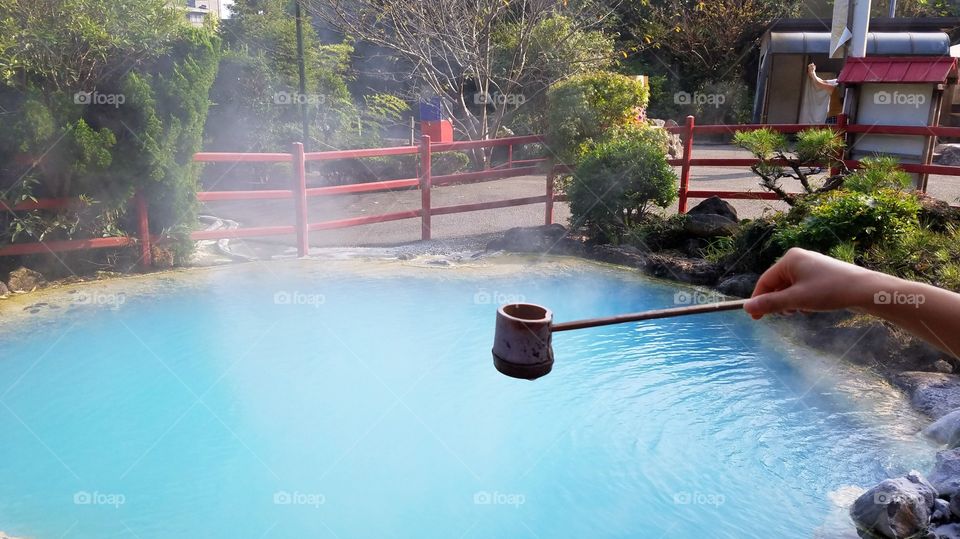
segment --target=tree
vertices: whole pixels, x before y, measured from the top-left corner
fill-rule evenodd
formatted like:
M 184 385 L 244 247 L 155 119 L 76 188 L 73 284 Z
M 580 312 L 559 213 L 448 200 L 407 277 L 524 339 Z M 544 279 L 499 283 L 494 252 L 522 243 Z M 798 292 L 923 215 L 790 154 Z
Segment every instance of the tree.
M 683 79 L 681 89 L 691 92 L 706 82 L 740 79 L 743 60 L 755 50 L 762 32 L 774 20 L 796 14 L 801 2 L 797 0 L 673 0 L 647 1 L 621 4 L 624 25 L 637 50 L 650 56 L 655 67 L 663 67 Z
M 569 75 L 537 70 L 544 66 L 557 66 L 556 62 L 545 61 L 544 54 L 553 46 L 579 42 L 597 42 L 594 38 L 584 39 L 584 33 L 598 31 L 609 20 L 610 12 L 592 3 L 581 3 L 564 0 L 424 0 L 413 2 L 402 0 L 307 0 L 310 10 L 347 35 L 390 51 L 410 67 L 411 77 L 419 90 L 419 97 L 440 96 L 444 114 L 452 119 L 458 131 L 471 140 L 487 139 L 497 135 L 507 115 L 528 97 L 526 91 L 540 91 L 556 78 Z M 562 23 L 547 29 L 543 22 L 559 14 L 566 17 Z M 524 85 L 544 75 L 549 75 L 535 87 L 528 89 Z M 485 106 L 490 100 L 507 106 L 492 107 Z M 489 153 L 484 151 L 478 160 L 487 162 Z M 552 43 L 547 44 L 542 41 L 549 32 Z M 503 39 L 507 32 L 513 39 Z

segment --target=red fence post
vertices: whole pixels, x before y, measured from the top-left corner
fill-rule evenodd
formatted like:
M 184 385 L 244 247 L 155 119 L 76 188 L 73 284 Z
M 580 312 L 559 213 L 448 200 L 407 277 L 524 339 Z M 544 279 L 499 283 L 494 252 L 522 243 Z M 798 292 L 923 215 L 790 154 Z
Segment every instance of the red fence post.
M 148 208 L 146 200 L 141 191 L 138 190 L 134 195 L 135 207 L 137 212 L 138 226 L 138 231 L 140 250 L 140 268 L 146 270 L 152 267 L 152 250 L 149 226 Z
M 546 178 L 546 186 L 545 217 L 544 225 L 549 225 L 553 223 L 554 194 L 555 180 L 555 170 L 552 166 Z
M 431 140 L 429 135 L 425 135 L 421 136 L 420 153 L 421 174 L 420 179 L 421 201 L 421 240 L 431 240 L 431 190 L 432 182 L 431 161 L 432 157 L 431 150 Z
M 507 168 L 512 169 L 513 167 L 513 144 L 508 145 L 508 163 Z
M 303 144 L 298 142 L 293 144 L 292 154 L 293 174 L 293 192 L 296 210 L 296 227 L 298 257 L 306 257 L 309 253 L 309 241 L 308 218 L 306 187 L 306 174 L 304 150 Z
M 693 142 L 695 121 L 694 116 L 691 115 L 686 117 L 686 137 L 684 141 L 679 193 L 678 213 L 686 213 L 687 207 L 687 193 L 689 189 L 690 172 L 693 147 Z
M 841 151 L 841 155 L 838 158 L 842 160 L 846 159 L 846 137 L 845 132 L 847 125 L 847 115 L 842 113 L 837 116 L 837 122 L 835 130 L 838 135 L 844 139 L 844 147 Z M 832 166 L 830 169 L 830 176 L 836 176 L 841 172 L 838 166 Z

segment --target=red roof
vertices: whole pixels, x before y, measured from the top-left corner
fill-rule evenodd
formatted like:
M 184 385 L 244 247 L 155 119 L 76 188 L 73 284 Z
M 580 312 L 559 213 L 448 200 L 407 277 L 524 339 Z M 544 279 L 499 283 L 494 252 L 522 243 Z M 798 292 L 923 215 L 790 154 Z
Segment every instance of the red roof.
M 884 83 L 945 83 L 949 76 L 956 76 L 957 58 L 939 57 L 880 57 L 848 58 L 839 76 L 839 82 L 843 84 L 855 84 L 879 82 Z

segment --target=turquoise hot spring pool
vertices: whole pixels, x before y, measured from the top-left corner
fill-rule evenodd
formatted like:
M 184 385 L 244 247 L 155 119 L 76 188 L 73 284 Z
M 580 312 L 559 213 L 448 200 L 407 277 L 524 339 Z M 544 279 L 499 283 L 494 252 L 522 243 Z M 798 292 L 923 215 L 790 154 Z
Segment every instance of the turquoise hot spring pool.
M 836 537 L 851 530 L 840 506 L 853 489 L 929 463 L 930 449 L 915 433 L 918 423 L 899 395 L 875 377 L 785 340 L 769 322 L 754 322 L 738 311 L 556 334 L 554 373 L 532 383 L 497 374 L 490 356 L 496 304 L 521 300 L 548 305 L 559 321 L 674 305 L 678 287 L 620 270 L 576 261 L 505 258 L 445 267 L 398 261 L 307 260 L 242 265 L 68 287 L 0 303 L 0 531 L 36 538 L 575 538 Z

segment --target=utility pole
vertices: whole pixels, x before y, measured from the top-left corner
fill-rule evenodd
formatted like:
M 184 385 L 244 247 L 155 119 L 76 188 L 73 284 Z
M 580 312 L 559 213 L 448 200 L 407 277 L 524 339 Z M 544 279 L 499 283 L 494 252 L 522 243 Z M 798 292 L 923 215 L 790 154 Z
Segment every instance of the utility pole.
M 303 35 L 303 10 L 301 4 L 302 0 L 295 0 L 296 41 L 297 45 L 297 57 L 299 76 L 299 97 L 298 101 L 301 115 L 302 127 L 302 142 L 304 146 L 304 151 L 309 151 L 310 133 L 307 104 L 312 100 L 307 99 L 306 92 L 306 80 Z

